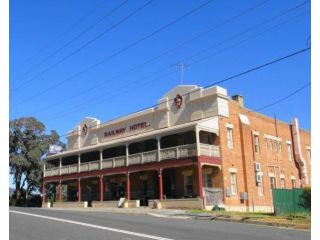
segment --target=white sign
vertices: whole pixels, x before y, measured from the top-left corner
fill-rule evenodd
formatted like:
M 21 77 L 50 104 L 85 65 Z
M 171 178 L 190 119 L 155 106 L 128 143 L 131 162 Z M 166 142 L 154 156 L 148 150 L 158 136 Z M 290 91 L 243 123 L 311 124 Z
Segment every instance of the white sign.
M 50 145 L 49 148 L 49 154 L 56 154 L 62 152 L 62 147 L 57 145 Z

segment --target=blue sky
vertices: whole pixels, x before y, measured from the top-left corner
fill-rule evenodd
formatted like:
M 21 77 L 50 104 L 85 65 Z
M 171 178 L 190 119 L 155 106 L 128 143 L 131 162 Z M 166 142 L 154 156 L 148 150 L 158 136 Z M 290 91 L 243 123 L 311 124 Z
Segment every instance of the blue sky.
M 310 2 L 287 0 L 253 1 L 219 0 L 213 1 L 194 13 L 124 51 L 128 46 L 150 34 L 207 1 L 203 0 L 179 0 L 175 1 L 155 0 L 140 11 L 112 29 L 90 44 L 84 45 L 143 5 L 148 0 L 112 1 L 95 0 L 87 1 L 81 0 L 55 1 L 28 0 L 30 1 L 10 1 L 10 119 L 26 116 L 33 116 L 45 124 L 48 130 L 55 129 L 60 135 L 64 135 L 86 116 L 96 117 L 103 122 L 119 117 L 152 105 L 168 91 L 180 83 L 180 73 L 175 64 L 183 62 L 186 66 L 183 83 L 205 86 L 308 46 L 310 34 Z M 282 98 L 310 81 L 310 52 L 306 52 L 268 67 L 221 84 L 232 95 L 238 93 L 244 96 L 246 108 L 254 109 L 259 108 Z M 279 119 L 289 122 L 295 115 L 298 119 L 301 127 L 310 130 L 310 88 L 306 88 L 286 101 L 261 111 L 269 116 L 276 114 Z M 189 40 L 200 34 L 255 6 L 254 10 L 240 16 L 194 41 Z M 62 47 L 95 23 L 111 10 L 116 8 L 116 11 L 67 46 Z M 110 59 L 86 72 L 80 73 L 85 69 L 104 59 Z M 126 74 L 131 69 L 162 54 L 164 55 Z M 189 41 L 189 43 L 166 54 L 163 53 Z M 280 14 L 301 4 L 301 6 L 284 15 Z M 274 16 L 280 16 L 271 21 Z

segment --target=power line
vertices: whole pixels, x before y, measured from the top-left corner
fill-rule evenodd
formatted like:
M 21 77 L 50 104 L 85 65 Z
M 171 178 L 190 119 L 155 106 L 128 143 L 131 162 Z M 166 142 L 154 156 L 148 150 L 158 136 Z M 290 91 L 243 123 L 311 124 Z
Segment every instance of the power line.
M 134 67 L 123 73 L 121 73 L 110 79 L 109 79 L 108 83 L 110 83 L 110 81 L 114 80 L 135 70 L 145 65 L 166 54 L 170 52 L 175 50 L 180 47 L 195 40 L 206 33 L 207 33 L 225 24 L 225 23 L 229 22 L 242 15 L 249 12 L 249 10 L 251 11 L 260 6 L 264 3 L 268 2 L 266 1 L 263 2 L 248 9 L 235 16 L 212 28 L 207 31 L 197 35 L 197 36 L 192 38 L 167 51 L 155 57 L 150 59 L 145 62 Z M 303 3 L 296 6 L 284 12 L 273 17 L 268 20 L 261 23 L 252 28 L 234 36 L 224 41 L 228 41 L 243 34 L 256 28 L 271 21 L 272 20 L 290 12 L 291 11 L 296 9 L 306 3 L 308 1 L 304 1 Z M 76 97 L 81 95 L 85 92 L 86 93 L 95 89 L 105 84 L 105 81 L 102 83 L 87 89 L 86 90 L 76 94 L 72 96 L 68 96 L 68 98 L 63 101 L 61 101 L 49 106 L 53 106 L 56 105 L 60 103 L 63 103 Z M 47 107 L 40 109 L 40 111 L 47 109 Z M 202 50 L 202 51 L 206 51 L 210 49 L 204 49 L 206 50 Z M 71 78 L 75 78 L 74 74 Z M 168 68 L 165 68 L 161 70 L 165 70 Z M 221 45 L 221 42 L 220 44 L 217 45 Z M 69 80 L 70 78 L 66 79 Z M 81 71 L 80 74 L 82 73 Z
M 256 111 L 260 111 L 273 106 L 278 104 L 286 100 L 295 95 L 304 89 L 311 85 L 311 82 L 308 82 L 308 83 L 304 85 L 287 95 L 273 102 L 259 108 L 249 111 L 249 112 Z
M 81 17 L 64 31 L 60 33 L 57 37 L 45 45 L 41 48 L 34 54 L 29 57 L 21 64 L 15 69 L 13 70 L 15 71 L 19 70 L 21 68 L 27 63 L 33 59 L 58 40 L 62 37 L 67 34 L 72 30 L 80 23 L 82 23 L 84 19 L 92 13 L 94 12 L 102 6 L 107 0 L 104 0 L 98 4 L 88 12 L 84 15 Z
M 305 52 L 311 49 L 310 47 L 303 49 L 285 56 L 274 60 L 270 62 L 264 64 L 248 70 L 232 76 L 225 79 L 221 80 L 217 82 L 215 82 L 215 84 L 219 84 L 233 79 L 257 70 L 268 66 L 284 60 L 300 54 Z
M 104 31 L 88 41 L 75 50 L 52 65 L 48 67 L 38 74 L 33 77 L 27 81 L 21 84 L 17 87 L 12 90 L 16 91 L 20 89 L 27 84 L 33 81 L 40 76 L 57 66 L 71 57 L 100 38 L 126 21 L 131 17 L 133 16 L 142 10 L 154 1 L 155 0 L 150 0 L 146 2 L 146 3 L 139 7 L 129 14 L 116 23 L 111 26 Z
M 104 16 L 81 32 L 62 46 L 52 53 L 45 58 L 37 64 L 32 67 L 27 71 L 23 74 L 14 80 L 16 81 L 20 79 L 40 66 L 46 62 L 58 53 L 74 42 L 86 33 L 92 29 L 97 25 L 110 16 L 119 9 L 123 6 L 129 1 L 127 0 L 126 0 L 122 2 L 114 8 L 107 12 Z M 40 76 L 45 72 L 48 70 L 44 70 L 43 72 L 37 75 L 29 80 L 30 81 L 34 79 L 38 76 Z M 19 88 L 25 85 L 26 84 L 21 84 L 21 85 L 17 87 L 14 89 L 12 90 L 15 91 L 19 89 Z M 85 47 L 79 47 L 82 49 Z M 67 59 L 68 57 L 67 58 L 63 60 L 63 61 Z M 50 69 L 52 68 L 48 68 L 46 69 Z
M 238 43 L 232 45 L 216 52 L 208 57 L 206 57 L 205 60 L 217 54 L 234 47 L 240 44 L 253 38 L 261 35 L 281 25 L 293 20 L 302 15 L 302 14 L 299 15 L 294 17 L 280 23 L 270 28 L 243 40 Z M 86 92 L 91 91 L 97 87 L 97 86 L 92 87 L 94 88 L 85 89 L 87 90 L 77 94 L 76 94 L 62 101 L 57 102 L 58 105 L 75 97 L 76 96 L 81 95 Z M 159 70 L 152 74 L 142 78 L 142 79 L 139 80 L 147 79 L 164 71 L 170 69 L 170 65 L 169 67 L 165 67 Z M 30 115 L 40 112 L 49 108 L 55 106 L 55 104 L 50 104 L 52 105 L 47 106 L 44 108 L 40 109 L 40 111 L 36 111 Z M 215 46 L 221 45 L 221 43 L 223 43 L 232 39 L 236 36 L 243 35 L 241 34 L 237 34 L 232 37 L 219 43 L 214 45 Z M 105 92 L 104 94 L 94 98 L 97 100 L 98 99 L 105 98 Z M 210 50 L 213 46 L 210 47 L 200 51 L 200 53 Z M 189 66 L 194 65 L 204 60 L 204 59 L 201 59 L 201 61 L 197 61 L 187 66 Z M 174 71 L 164 75 L 165 76 L 171 75 L 171 74 L 177 72 L 175 71 Z M 195 54 L 190 57 L 185 59 L 184 60 L 192 58 L 197 55 L 199 55 L 200 54 Z M 250 28 L 251 30 L 256 28 L 256 27 L 261 25 L 260 23 L 253 28 Z M 268 21 L 274 19 L 274 17 L 266 21 L 262 23 L 270 22 Z M 126 86 L 127 87 L 133 83 L 135 82 L 130 82 L 132 83 L 127 83 Z M 104 84 L 105 83 L 97 85 L 100 86 Z M 102 101 L 98 101 L 97 105 L 98 104 Z M 88 107 L 92 106 L 92 104 L 91 103 Z M 117 90 L 121 90 L 122 86 L 121 88 L 115 90 Z M 118 75 L 117 74 L 116 78 L 120 76 Z M 110 99 L 110 96 L 108 96 L 108 99 Z M 115 79 L 114 77 L 110 80 Z M 112 91 L 114 94 L 114 89 Z M 247 32 L 249 31 L 245 31 L 245 33 Z M 163 77 L 163 74 L 162 76 L 159 77 Z M 107 82 L 110 83 L 110 81 Z M 132 88 L 129 89 L 132 90 Z M 278 14 L 277 17 L 279 16 Z
M 257 70 L 261 69 L 279 62 L 290 58 L 303 53 L 311 49 L 310 47 L 308 48 L 302 49 L 287 55 L 276 59 L 266 63 L 253 68 L 249 69 L 237 74 L 226 78 L 215 82 L 209 85 L 205 86 L 205 88 L 208 88 L 213 86 L 224 82 L 229 81 L 237 77 L 239 77 Z M 128 115 L 131 115 L 135 113 L 143 111 L 150 108 L 155 107 L 158 105 L 156 104 L 151 106 L 150 106 L 143 109 L 130 114 Z M 199 89 L 196 89 L 185 94 L 181 94 L 181 96 L 184 96 L 198 90 Z M 174 98 L 170 99 L 168 99 L 167 102 L 174 100 Z
M 305 2 L 287 10 L 268 19 L 244 31 L 234 35 L 231 37 L 227 39 L 216 44 L 214 44 L 194 54 L 183 59 L 182 61 L 186 61 L 187 59 L 191 59 L 197 56 L 225 43 L 254 30 L 266 24 L 295 10 L 307 3 L 307 1 L 305 1 Z M 247 38 L 234 45 L 240 45 L 238 44 L 248 40 L 256 37 L 278 27 L 304 15 L 310 12 L 310 9 L 288 19 L 268 28 L 265 30 Z M 211 57 L 211 55 L 208 56 L 203 58 L 204 59 Z M 196 62 L 201 61 L 202 61 L 202 59 L 201 59 Z
M 300 87 L 289 94 L 283 97 L 279 98 L 279 99 L 268 104 L 253 110 L 249 110 L 245 113 L 257 112 L 271 107 L 287 100 L 300 92 L 312 84 L 309 81 L 308 83 Z M 65 136 L 66 136 L 70 133 L 65 133 L 67 134 L 60 135 L 60 137 Z M 115 119 L 111 120 L 109 121 L 114 121 Z M 101 124 L 103 124 L 109 122 L 108 120 L 107 122 Z M 144 110 L 139 110 L 142 111 Z M 127 114 L 130 115 L 132 114 Z M 239 114 L 234 114 L 237 115 Z M 89 129 L 91 128 L 90 126 Z M 211 86 L 210 84 L 209 86 Z M 206 86 L 205 88 L 207 88 Z M 169 99 L 168 101 L 170 101 Z M 146 109 L 148 109 L 147 107 Z M 229 115 L 231 115 L 230 113 Z
M 237 77 L 242 76 L 266 67 L 280 62 L 281 61 L 288 59 L 303 53 L 309 50 L 310 50 L 310 48 L 306 48 L 294 52 L 287 55 L 268 62 L 264 64 L 258 66 L 244 71 L 240 73 L 234 75 L 215 82 L 204 87 L 204 88 L 208 88 L 223 82 L 229 81 Z M 127 115 L 132 115 L 136 113 L 141 112 L 143 111 L 157 106 L 157 104 L 156 104 L 149 106 L 129 114 Z M 181 96 L 186 96 L 186 95 L 198 90 L 199 89 L 196 89 L 185 94 L 181 94 Z M 105 123 L 113 121 L 119 118 L 115 118 L 106 122 Z M 171 99 L 166 100 L 166 102 L 172 101 L 175 99 L 173 98 Z M 63 114 L 64 117 L 67 114 Z M 83 106 L 80 107 L 83 108 Z M 70 112 L 71 113 L 75 111 Z
M 190 39 L 185 41 L 178 45 L 156 56 L 151 58 L 144 62 L 133 67 L 128 70 L 113 77 L 108 80 L 108 85 L 112 81 L 128 74 L 164 56 L 186 45 L 191 43 L 196 40 L 208 34 L 213 31 L 218 29 L 227 24 L 237 19 L 238 18 L 243 16 L 255 10 L 270 1 L 271 0 L 266 0 L 247 9 L 239 13 L 240 14 L 235 15 L 219 24 L 214 26 L 214 27 L 207 30 L 198 34 Z M 37 111 L 36 113 L 40 112 L 49 108 L 49 107 L 56 106 L 60 104 L 64 103 L 73 99 L 76 97 L 81 96 L 85 93 L 91 92 L 91 91 L 100 87 L 106 84 L 106 80 L 102 81 L 102 82 L 84 90 L 74 95 L 70 96 L 63 100 L 47 106 Z M 160 70 L 160 71 L 169 69 L 167 67 L 165 68 Z
M 49 91 L 82 74 L 104 63 L 118 55 L 137 45 L 142 42 L 150 38 L 160 32 L 173 25 L 187 17 L 192 14 L 198 11 L 207 5 L 214 1 L 215 0 L 209 0 L 188 12 L 168 23 L 159 28 L 151 33 L 132 43 L 120 50 L 98 62 L 73 75 L 65 80 L 61 81 L 58 83 L 49 87 L 46 89 L 30 97 L 25 99 L 18 103 L 17 104 L 17 105 L 27 101 L 33 99 L 33 98 L 43 94 L 48 91 Z M 150 3 L 152 0 L 148 2 Z

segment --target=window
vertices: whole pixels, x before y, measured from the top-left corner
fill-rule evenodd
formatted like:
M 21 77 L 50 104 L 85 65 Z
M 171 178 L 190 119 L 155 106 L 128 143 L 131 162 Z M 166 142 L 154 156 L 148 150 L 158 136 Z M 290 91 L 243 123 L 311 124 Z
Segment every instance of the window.
M 296 188 L 296 180 L 295 179 L 291 179 L 292 187 L 292 188 Z
M 212 188 L 212 175 L 210 174 L 204 174 L 203 177 L 203 187 Z
M 281 188 L 284 189 L 286 188 L 285 183 L 285 178 L 282 178 L 280 179 L 281 183 Z
M 233 129 L 228 127 L 227 128 L 227 146 L 229 149 L 233 149 Z
M 277 141 L 274 141 L 274 150 L 277 151 L 278 151 L 278 146 Z
M 287 143 L 287 147 L 288 157 L 289 161 L 292 161 L 292 151 L 291 144 Z
M 185 192 L 186 195 L 191 194 L 193 194 L 193 180 L 192 175 L 188 176 L 184 176 L 184 180 Z
M 237 184 L 236 177 L 236 173 L 232 173 L 230 174 L 231 186 L 231 194 L 233 195 L 237 195 Z
M 270 177 L 270 185 L 271 189 L 277 188 L 276 187 L 276 181 L 275 177 Z
M 253 136 L 254 144 L 254 150 L 256 154 L 257 152 L 257 155 L 260 151 L 259 146 L 259 136 L 254 134 Z
M 263 177 L 261 177 L 261 182 L 256 183 L 258 184 L 258 192 L 259 196 L 263 196 L 264 195 L 263 182 Z
M 311 162 L 311 149 L 309 148 L 307 148 L 307 154 L 310 164 Z

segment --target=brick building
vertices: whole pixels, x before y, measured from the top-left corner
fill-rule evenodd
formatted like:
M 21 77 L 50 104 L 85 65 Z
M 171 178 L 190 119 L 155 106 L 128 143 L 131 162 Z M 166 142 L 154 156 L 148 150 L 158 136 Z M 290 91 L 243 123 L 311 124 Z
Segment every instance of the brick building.
M 86 118 L 68 134 L 68 150 L 60 153 L 49 156 L 45 159 L 44 180 L 43 188 L 44 202 L 50 198 L 54 206 L 83 206 L 86 201 L 92 207 L 109 206 L 117 206 L 120 198 L 124 198 L 124 206 L 134 207 L 143 206 L 170 208 L 211 208 L 215 205 L 224 206 L 227 210 L 250 211 L 273 211 L 271 188 L 290 188 L 310 185 L 311 163 L 310 132 L 298 128 L 297 118 L 289 124 L 247 109 L 243 106 L 243 98 L 239 95 L 228 97 L 226 89 L 216 86 L 205 89 L 194 85 L 190 86 L 178 86 L 167 93 L 160 99 L 155 107 L 102 124 L 97 118 Z

